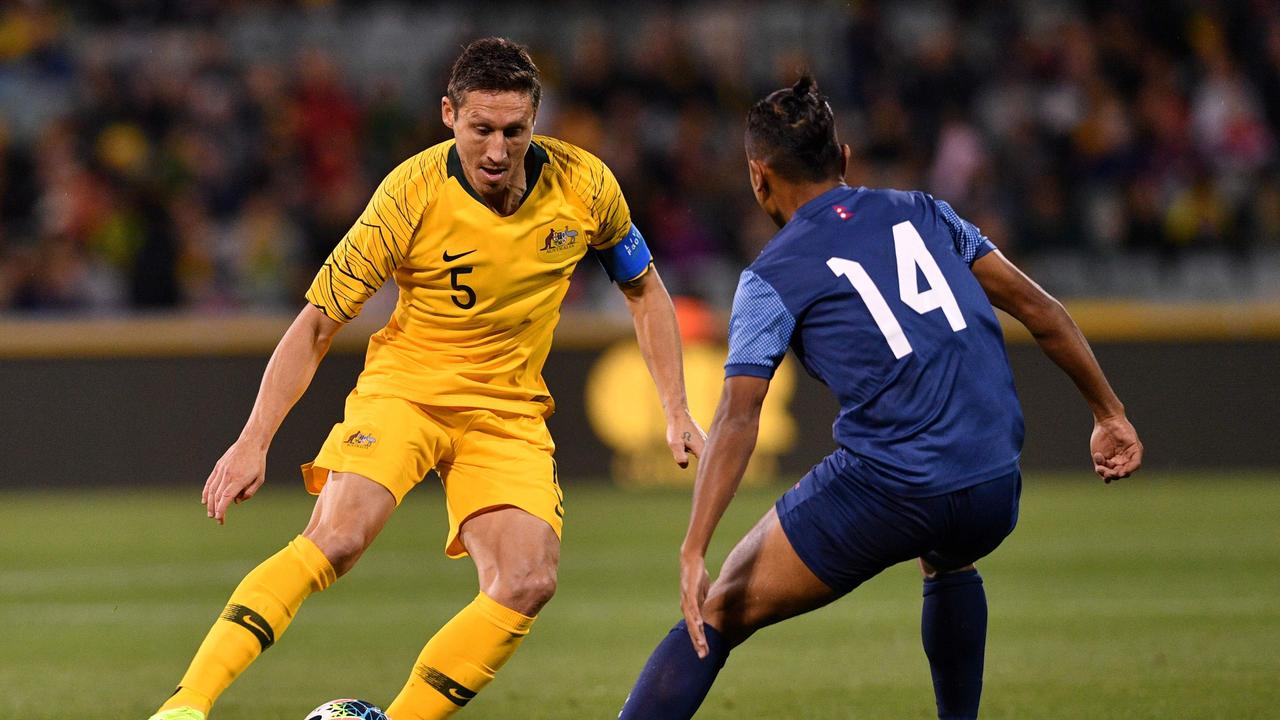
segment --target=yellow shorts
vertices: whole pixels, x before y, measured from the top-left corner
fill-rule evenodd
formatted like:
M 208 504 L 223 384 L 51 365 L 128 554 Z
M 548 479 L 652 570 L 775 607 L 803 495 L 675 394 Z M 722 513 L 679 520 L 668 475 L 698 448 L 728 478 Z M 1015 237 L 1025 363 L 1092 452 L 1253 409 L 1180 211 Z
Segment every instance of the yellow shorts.
M 332 472 L 350 472 L 364 476 L 388 488 L 397 503 L 434 468 L 440 476 L 445 489 L 449 526 L 444 552 L 456 559 L 467 554 L 458 537 L 460 526 L 470 517 L 503 507 L 517 507 L 547 522 L 559 538 L 562 532 L 563 500 L 553 456 L 554 446 L 543 418 L 482 409 L 437 408 L 420 405 L 397 397 L 359 394 L 354 389 L 346 400 L 343 422 L 334 426 L 314 462 L 302 466 L 303 479 L 309 492 L 318 494 Z

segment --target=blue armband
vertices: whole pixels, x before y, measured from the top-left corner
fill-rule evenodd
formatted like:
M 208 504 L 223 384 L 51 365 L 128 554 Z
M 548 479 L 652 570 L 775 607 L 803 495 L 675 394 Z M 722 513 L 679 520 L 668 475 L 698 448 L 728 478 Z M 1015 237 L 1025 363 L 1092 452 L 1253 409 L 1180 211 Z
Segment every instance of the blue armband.
M 634 280 L 643 274 L 652 261 L 652 256 L 639 230 L 632 224 L 627 234 L 618 242 L 606 249 L 595 251 L 595 255 L 612 281 L 616 283 L 625 283 Z

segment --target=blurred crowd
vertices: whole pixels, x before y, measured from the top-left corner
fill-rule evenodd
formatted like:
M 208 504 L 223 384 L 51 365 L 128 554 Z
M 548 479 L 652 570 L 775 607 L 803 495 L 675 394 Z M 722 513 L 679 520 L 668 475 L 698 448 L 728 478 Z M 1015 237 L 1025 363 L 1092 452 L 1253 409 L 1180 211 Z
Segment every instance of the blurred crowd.
M 724 306 L 740 271 L 775 231 L 748 192 L 741 140 L 744 115 L 753 99 L 811 69 L 836 109 L 843 139 L 853 147 L 850 183 L 923 189 L 947 200 L 1052 289 L 1065 294 L 1175 298 L 1280 296 L 1280 3 L 1264 0 L 1219 3 L 1171 2 L 729 2 L 657 3 L 625 8 L 612 4 L 251 2 L 104 0 L 78 3 L 8 2 L 0 16 L 0 311 L 285 310 L 296 308 L 313 273 L 359 212 L 379 179 L 402 159 L 447 137 L 438 112 L 449 64 L 467 38 L 505 34 L 529 45 L 546 78 L 538 129 L 599 153 L 614 170 L 673 290 Z M 580 268 L 569 302 L 588 307 L 615 301 L 602 272 Z

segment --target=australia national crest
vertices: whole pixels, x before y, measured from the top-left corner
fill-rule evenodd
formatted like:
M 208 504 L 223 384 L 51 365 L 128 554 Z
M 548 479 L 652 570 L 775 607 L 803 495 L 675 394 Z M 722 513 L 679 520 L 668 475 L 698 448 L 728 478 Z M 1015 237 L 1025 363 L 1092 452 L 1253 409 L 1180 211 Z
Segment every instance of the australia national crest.
M 555 260 L 571 254 L 577 250 L 580 234 L 578 230 L 571 229 L 567 224 L 561 229 L 557 229 L 553 226 L 544 233 L 540 232 L 538 242 L 538 254 L 542 259 Z
M 357 430 L 344 440 L 344 444 L 349 448 L 361 450 L 371 450 L 377 441 L 375 437 L 371 433 L 367 433 Z

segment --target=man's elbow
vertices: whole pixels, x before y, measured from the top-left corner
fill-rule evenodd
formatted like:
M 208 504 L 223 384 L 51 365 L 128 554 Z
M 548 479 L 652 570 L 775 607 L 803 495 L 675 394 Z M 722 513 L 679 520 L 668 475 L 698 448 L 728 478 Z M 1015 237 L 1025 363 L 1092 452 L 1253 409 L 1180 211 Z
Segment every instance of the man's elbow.
M 1035 338 L 1050 337 L 1069 330 L 1072 326 L 1073 322 L 1065 308 L 1058 300 L 1044 293 L 1032 302 L 1026 303 L 1019 315 L 1019 319 Z
M 641 300 L 649 293 L 661 289 L 665 291 L 665 287 L 662 283 L 654 266 L 650 263 L 639 276 L 627 281 L 619 281 L 618 286 L 628 301 L 634 302 Z
M 319 328 L 314 336 L 314 344 L 318 347 L 327 350 L 334 340 L 341 325 L 333 326 L 326 325 Z
M 313 305 L 306 305 L 299 319 L 305 330 L 307 336 L 316 347 L 327 348 L 344 324 L 330 318 Z
M 753 432 L 759 425 L 762 407 L 763 397 L 743 397 L 739 398 L 730 398 L 724 407 L 722 423 L 726 429 L 735 432 Z

